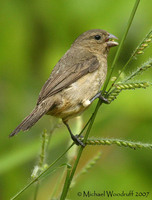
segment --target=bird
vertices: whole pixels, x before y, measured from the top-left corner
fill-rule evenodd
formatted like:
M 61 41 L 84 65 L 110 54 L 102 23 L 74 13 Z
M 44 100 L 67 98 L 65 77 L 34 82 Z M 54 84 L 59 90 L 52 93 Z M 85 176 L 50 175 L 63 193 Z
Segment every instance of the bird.
M 73 141 L 78 145 L 85 146 L 81 140 L 77 136 L 73 134 L 68 123 L 69 119 L 70 119 L 82 114 L 92 103 L 96 98 L 100 98 L 103 102 L 107 103 L 107 99 L 104 98 L 101 93 L 101 88 L 105 81 L 107 73 L 107 58 L 110 48 L 118 45 L 117 37 L 104 30 L 100 29 L 93 29 L 85 32 L 80 35 L 73 43 L 69 49 L 58 62 L 53 69 L 48 79 L 43 86 L 39 94 L 36 106 L 32 111 L 12 132 L 9 137 L 15 136 L 18 132 L 29 130 L 44 114 L 54 116 L 61 119 L 68 129 L 68 130 Z

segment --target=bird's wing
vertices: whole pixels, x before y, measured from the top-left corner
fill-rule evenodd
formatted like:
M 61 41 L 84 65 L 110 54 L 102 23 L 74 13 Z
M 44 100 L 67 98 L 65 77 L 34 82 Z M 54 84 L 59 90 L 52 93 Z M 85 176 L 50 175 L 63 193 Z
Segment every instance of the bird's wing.
M 38 98 L 37 105 L 45 99 L 57 93 L 66 88 L 80 78 L 88 73 L 90 73 L 98 69 L 100 64 L 97 58 L 97 57 L 92 55 L 88 58 L 84 60 L 79 60 L 79 63 L 78 63 L 66 68 L 66 67 L 62 66 L 63 63 L 59 62 L 60 63 L 56 65 L 51 74 L 49 78 L 43 86 Z

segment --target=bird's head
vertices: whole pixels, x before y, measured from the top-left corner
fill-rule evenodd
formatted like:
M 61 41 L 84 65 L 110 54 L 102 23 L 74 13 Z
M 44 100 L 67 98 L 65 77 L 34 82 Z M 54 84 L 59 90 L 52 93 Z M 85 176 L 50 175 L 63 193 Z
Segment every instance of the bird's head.
M 106 55 L 108 54 L 110 48 L 118 45 L 118 42 L 114 41 L 114 40 L 118 38 L 104 30 L 98 29 L 94 29 L 85 32 L 78 37 L 73 44 L 73 46 L 80 48 L 85 48 L 91 52 L 94 53 Z

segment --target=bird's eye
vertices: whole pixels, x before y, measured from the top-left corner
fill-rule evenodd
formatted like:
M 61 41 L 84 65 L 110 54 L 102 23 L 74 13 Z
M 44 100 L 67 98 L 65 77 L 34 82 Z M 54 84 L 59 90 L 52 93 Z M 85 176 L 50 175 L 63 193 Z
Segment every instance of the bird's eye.
M 96 35 L 93 37 L 97 40 L 100 40 L 101 38 L 101 36 L 100 35 Z

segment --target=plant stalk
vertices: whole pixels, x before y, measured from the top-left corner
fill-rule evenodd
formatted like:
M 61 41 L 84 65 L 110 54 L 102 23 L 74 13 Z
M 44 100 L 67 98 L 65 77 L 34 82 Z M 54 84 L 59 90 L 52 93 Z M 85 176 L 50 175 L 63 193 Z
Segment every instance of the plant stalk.
M 46 169 L 37 176 L 39 177 L 37 177 L 28 184 L 21 190 L 13 197 L 9 200 L 14 200 L 15 199 L 26 190 L 34 183 L 39 180 L 40 177 L 44 174 L 53 166 L 66 154 L 69 149 L 71 149 L 71 148 L 74 144 L 73 142 L 58 158 L 51 164 L 49 165 L 47 169 Z
M 123 45 L 129 30 L 133 20 L 139 4 L 140 2 L 140 0 L 136 0 L 132 11 L 130 17 L 128 21 L 128 23 L 125 30 L 121 41 L 117 51 L 111 67 L 109 74 L 108 73 L 107 78 L 105 82 L 104 87 L 102 91 L 103 95 L 104 93 L 105 92 L 109 82 L 111 78 L 112 74 L 113 73 L 116 62 L 119 56 Z M 130 62 L 130 58 L 129 60 L 123 69 L 123 71 L 126 66 L 127 66 L 128 62 Z
M 129 29 L 131 25 L 136 12 L 137 8 L 139 4 L 140 0 L 136 0 L 131 14 L 125 31 L 123 36 L 119 47 L 116 54 L 113 62 L 112 65 L 110 73 L 109 73 L 103 88 L 102 92 L 103 94 L 106 90 L 108 84 L 112 75 L 115 65 L 115 64 L 117 60 L 123 45 L 126 37 L 128 33 Z M 75 162 L 69 178 L 65 180 L 65 182 L 61 196 L 60 200 L 65 200 L 66 197 L 71 183 L 77 167 L 82 154 L 83 150 L 84 147 L 81 146 L 78 152 L 77 158 Z M 102 104 L 102 102 L 103 101 L 99 100 L 95 109 L 94 113 L 93 113 L 91 118 L 90 123 L 87 130 L 83 140 L 84 144 L 85 144 L 87 140 L 91 130 L 93 124 L 96 116 L 99 109 Z
M 85 147 L 81 146 L 78 152 L 77 158 L 74 164 L 70 177 L 69 176 L 68 181 L 66 178 L 65 183 L 67 184 L 64 184 L 64 186 L 61 196 L 60 200 L 64 200 L 66 198 L 70 185 L 74 175 L 79 162 L 81 156 L 84 148 Z M 84 145 L 85 144 L 87 140 L 93 124 L 97 113 L 99 108 L 100 107 L 102 103 L 100 99 L 97 104 L 96 108 L 93 114 L 92 115 L 91 120 L 85 135 L 84 138 L 83 143 L 84 141 Z

